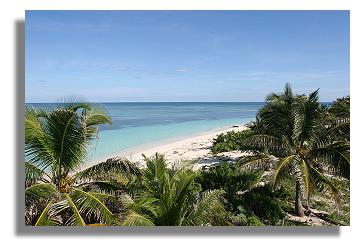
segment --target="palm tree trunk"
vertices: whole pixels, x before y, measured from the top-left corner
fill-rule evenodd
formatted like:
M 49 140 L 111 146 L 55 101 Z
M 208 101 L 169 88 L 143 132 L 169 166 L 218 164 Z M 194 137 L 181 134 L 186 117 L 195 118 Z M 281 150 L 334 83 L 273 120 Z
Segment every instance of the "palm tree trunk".
M 301 192 L 301 187 L 300 182 L 298 179 L 296 182 L 296 194 L 295 207 L 295 211 L 298 216 L 303 217 L 305 216 L 304 211 L 304 209 L 302 205 L 301 198 L 302 197 Z

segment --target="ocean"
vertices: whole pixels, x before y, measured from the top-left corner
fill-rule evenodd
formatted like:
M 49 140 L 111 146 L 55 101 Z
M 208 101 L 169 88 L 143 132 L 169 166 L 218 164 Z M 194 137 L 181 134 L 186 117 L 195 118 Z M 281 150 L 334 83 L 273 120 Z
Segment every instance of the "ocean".
M 135 103 L 103 103 L 103 105 L 112 119 L 112 124 L 101 126 L 97 141 L 90 149 L 89 161 L 94 160 L 98 160 L 117 155 L 122 152 L 128 152 L 149 145 L 156 145 L 172 141 L 178 139 L 189 137 L 217 129 L 228 127 L 235 125 L 243 125 L 255 119 L 256 113 L 260 107 L 265 103 L 261 102 L 139 102 Z M 56 104 L 44 103 L 29 104 L 46 109 L 56 108 Z

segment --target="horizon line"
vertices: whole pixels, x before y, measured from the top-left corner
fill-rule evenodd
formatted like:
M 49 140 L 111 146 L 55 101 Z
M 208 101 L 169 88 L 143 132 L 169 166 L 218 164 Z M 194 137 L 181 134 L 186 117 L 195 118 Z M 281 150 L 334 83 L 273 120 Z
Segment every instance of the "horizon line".
M 264 101 L 78 101 L 73 103 L 76 103 L 86 102 L 89 103 L 266 103 L 265 99 Z M 25 102 L 25 104 L 55 104 L 70 103 L 68 102 L 63 102 L 59 101 L 53 102 L 46 101 L 43 101 L 39 102 Z M 334 100 L 330 101 L 318 101 L 321 103 L 330 103 L 334 101 Z

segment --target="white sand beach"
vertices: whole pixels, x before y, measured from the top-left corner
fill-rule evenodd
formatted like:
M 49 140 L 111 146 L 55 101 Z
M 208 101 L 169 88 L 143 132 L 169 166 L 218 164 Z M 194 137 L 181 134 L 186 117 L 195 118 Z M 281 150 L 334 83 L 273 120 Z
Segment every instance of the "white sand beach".
M 125 157 L 134 162 L 137 162 L 140 166 L 144 166 L 144 159 L 142 155 L 151 156 L 157 152 L 165 155 L 165 159 L 169 164 L 178 162 L 184 160 L 192 160 L 197 162 L 192 168 L 196 170 L 206 166 L 218 163 L 222 160 L 234 161 L 245 153 L 233 152 L 221 153 L 214 156 L 211 152 L 211 148 L 213 141 L 219 134 L 231 131 L 241 131 L 247 129 L 247 127 L 242 125 L 238 126 L 234 126 L 205 133 L 192 137 L 160 145 L 142 149 L 137 151 L 119 154 L 119 156 Z

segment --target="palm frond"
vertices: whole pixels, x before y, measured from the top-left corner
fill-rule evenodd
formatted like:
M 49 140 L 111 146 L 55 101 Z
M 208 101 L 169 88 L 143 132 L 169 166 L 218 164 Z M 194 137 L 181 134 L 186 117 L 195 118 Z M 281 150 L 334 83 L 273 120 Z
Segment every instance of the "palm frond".
M 334 123 L 328 127 L 324 128 L 320 131 L 315 139 L 314 146 L 314 148 L 322 147 L 323 146 L 333 143 L 333 142 L 350 141 L 350 121 L 345 121 L 347 122 Z
M 197 226 L 206 225 L 210 224 L 211 225 L 226 225 L 227 220 L 226 219 L 226 212 L 223 205 L 221 201 L 222 196 L 224 193 L 224 191 L 218 190 L 211 191 L 206 191 L 201 194 L 196 200 L 191 210 L 186 217 L 182 223 L 182 225 Z
M 85 159 L 87 150 L 86 147 L 85 135 L 86 131 L 80 121 L 77 113 L 71 110 L 60 109 L 56 109 L 47 113 L 45 117 L 40 118 L 33 115 L 33 112 L 26 113 L 25 128 L 26 139 L 25 148 L 25 152 L 26 160 L 30 163 L 35 164 L 40 167 L 46 167 L 51 166 L 54 177 L 65 174 L 78 165 Z
M 145 177 L 149 180 L 162 180 L 167 172 L 166 167 L 167 169 L 167 165 L 164 156 L 157 153 L 153 156 L 149 158 L 144 155 L 143 156 L 145 160 L 146 164 L 146 166 Z
M 42 169 L 50 166 L 55 162 L 52 149 L 49 148 L 49 141 L 43 127 L 44 127 L 44 121 L 47 117 L 47 112 L 39 109 L 36 109 L 30 106 L 26 106 L 25 113 L 25 159 L 27 163 L 33 164 Z
M 293 127 L 293 123 L 292 106 L 295 100 L 295 97 L 292 93 L 291 88 L 285 88 L 285 93 L 277 95 L 270 99 L 268 97 L 266 104 L 259 111 L 257 115 L 261 121 L 262 127 L 264 131 L 261 133 L 266 134 L 275 135 L 279 137 L 291 135 Z
M 350 96 L 346 96 L 348 97 L 345 97 L 338 99 L 332 103 L 329 109 L 329 112 L 335 115 L 337 118 L 346 119 L 350 118 Z
M 155 226 L 153 222 L 149 219 L 135 212 L 130 212 L 132 213 L 128 214 L 124 221 L 120 224 L 123 226 Z
M 47 200 L 49 199 L 59 191 L 57 189 L 53 184 L 49 183 L 42 183 L 40 184 L 36 184 L 25 189 L 25 197 L 26 201 L 34 201 Z
M 174 183 L 175 189 L 174 198 L 176 202 L 176 203 L 181 204 L 181 203 L 184 199 L 185 196 L 188 191 L 189 188 L 192 184 L 193 183 L 196 176 L 195 174 L 188 174 L 184 172 L 180 172 L 176 177 L 175 184 Z
M 316 189 L 320 191 L 322 191 L 325 187 L 329 188 L 333 196 L 334 200 L 338 203 L 340 202 L 339 189 L 334 184 L 331 180 L 331 179 L 325 176 L 321 171 L 314 167 L 310 166 L 309 167 L 309 172 L 311 175 L 312 182 L 313 182 Z
M 273 183 L 275 187 L 278 183 L 281 176 L 286 168 L 290 168 L 293 160 L 296 158 L 296 155 L 292 155 L 285 157 L 280 160 L 275 168 L 275 171 L 273 175 Z
M 89 111 L 93 109 L 93 105 L 90 103 L 82 101 L 75 97 L 69 100 L 63 100 L 60 104 L 58 108 L 61 108 L 67 110 L 71 110 L 75 112 L 78 112 L 80 109 L 85 111 Z
M 86 125 L 88 127 L 90 127 L 103 124 L 111 124 L 112 122 L 111 117 L 109 116 L 104 108 L 100 106 L 93 106 L 91 110 L 87 111 L 86 115 L 84 116 L 83 121 Z
M 159 200 L 155 198 L 149 197 L 139 198 L 134 201 L 131 197 L 124 193 L 120 198 L 121 203 L 125 207 L 127 212 L 125 218 L 122 223 L 122 225 L 127 225 L 131 226 L 148 224 L 150 225 L 154 225 L 153 220 L 158 216 L 159 210 L 157 203 Z
M 35 226 L 56 226 L 61 224 L 61 221 L 59 217 L 51 217 L 51 215 L 49 215 L 49 209 L 52 205 L 53 202 L 51 200 L 45 207 L 37 220 L 35 224 Z
M 112 176 L 115 174 L 125 174 L 126 176 L 131 175 L 140 175 L 140 171 L 138 167 L 134 164 L 128 160 L 124 158 L 110 158 L 110 159 L 85 169 L 77 173 L 72 177 L 75 181 L 88 180 L 95 180 L 101 178 Z
M 146 168 L 144 172 L 144 185 L 146 189 L 146 193 L 153 197 L 160 198 L 160 196 L 166 196 L 165 191 L 170 192 L 170 180 L 169 173 L 166 167 L 167 167 L 165 160 L 163 155 L 156 154 L 150 158 L 144 156 L 146 164 Z M 174 175 L 176 172 L 172 174 Z
M 98 130 L 97 125 L 111 123 L 111 119 L 99 108 L 88 103 L 78 102 L 65 103 L 50 111 L 44 111 L 28 106 L 25 112 L 25 160 L 41 169 L 52 167 L 53 182 L 57 183 L 62 178 L 79 166 L 86 159 L 87 155 L 88 147 L 97 136 Z
M 107 200 L 111 200 L 114 201 L 116 200 L 116 196 L 112 194 L 103 193 L 97 192 L 87 192 L 91 195 L 103 202 Z
M 127 208 L 133 211 L 151 216 L 152 217 L 156 217 L 158 214 L 158 209 L 156 205 L 156 204 L 159 200 L 160 199 L 149 197 L 151 198 L 148 197 L 144 198 L 140 198 L 135 201 L 129 203 L 128 201 L 127 206 Z
M 113 214 L 104 203 L 103 203 L 97 198 L 89 193 L 77 188 L 75 188 L 73 192 L 68 195 L 73 199 L 75 205 L 79 208 L 80 213 L 85 215 L 85 217 L 89 218 L 93 218 L 99 222 L 100 223 L 110 224 L 114 224 L 117 222 L 116 218 Z
M 261 134 L 258 134 L 250 136 L 243 141 L 240 147 L 241 150 L 252 149 L 264 150 L 270 152 L 271 154 L 275 154 L 279 156 L 285 154 L 286 150 L 286 145 L 284 145 L 284 141 L 277 137 L 269 135 Z
M 76 187 L 81 188 L 84 190 L 99 191 L 109 194 L 114 193 L 115 191 L 124 189 L 124 186 L 120 186 L 122 185 L 117 182 L 104 180 L 101 180 L 97 181 L 93 181 L 82 183 L 76 186 Z
M 49 182 L 51 181 L 51 179 L 45 171 L 40 169 L 34 165 L 28 162 L 25 162 L 25 186 L 28 187 L 29 187 L 37 183 L 38 181 Z
M 86 129 L 82 124 L 77 113 L 70 110 L 61 109 L 57 109 L 49 113 L 44 129 L 52 143 L 50 146 L 53 151 L 56 162 L 55 164 L 57 168 L 55 172 L 61 171 L 59 172 L 65 174 L 77 167 L 87 157 L 87 143 L 85 139 Z
M 316 160 L 327 164 L 330 169 L 337 175 L 344 177 L 348 179 L 350 178 L 350 147 L 348 144 L 341 142 L 336 142 L 334 143 L 317 148 L 312 149 L 309 153 L 310 157 L 311 156 Z
M 72 199 L 68 194 L 64 194 L 64 195 L 66 198 L 67 204 L 73 213 L 71 217 L 70 216 L 66 224 L 66 225 L 70 225 L 85 226 L 86 224 L 84 220 L 81 215 L 80 211 L 77 207 Z
M 316 128 L 318 127 L 320 118 L 318 98 L 318 90 L 309 95 L 309 97 L 305 99 L 298 98 L 294 103 L 292 107 L 293 113 L 293 119 L 294 123 L 292 136 L 293 140 L 297 140 L 302 144 L 306 140 L 312 139 L 317 132 Z
M 260 169 L 267 170 L 273 166 L 276 162 L 276 158 L 275 157 L 264 154 L 257 154 L 255 155 L 243 156 L 238 160 L 236 164 L 240 169 L 251 170 L 255 170 Z

